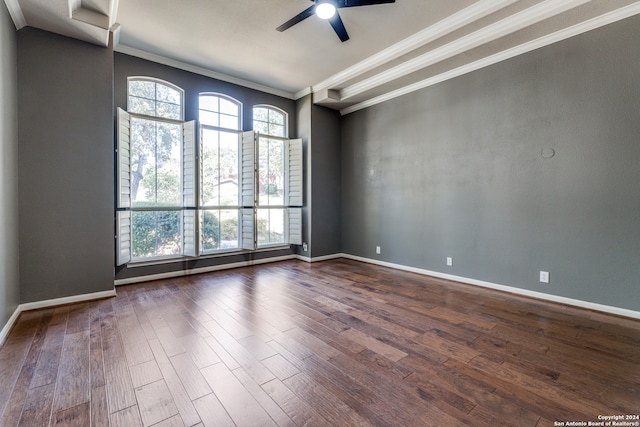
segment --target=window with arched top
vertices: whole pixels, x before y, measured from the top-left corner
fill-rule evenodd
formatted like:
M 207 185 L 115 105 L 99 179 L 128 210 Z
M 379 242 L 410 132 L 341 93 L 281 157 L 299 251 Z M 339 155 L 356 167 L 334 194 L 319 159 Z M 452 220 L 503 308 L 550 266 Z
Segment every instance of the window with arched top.
M 241 130 L 241 103 L 237 100 L 229 96 L 217 93 L 201 93 L 199 96 L 199 122 L 204 125 L 226 129 L 237 130 Z
M 240 173 L 241 103 L 232 97 L 216 93 L 199 93 L 199 120 L 201 125 L 200 138 L 200 177 L 199 181 L 200 205 L 200 252 L 203 254 L 240 249 L 240 215 L 241 211 L 240 196 L 242 182 Z
M 182 89 L 168 82 L 148 77 L 129 77 L 127 88 L 127 111 L 118 108 L 118 165 L 117 172 L 118 194 L 117 200 L 118 238 L 118 264 L 194 254 L 193 247 L 195 236 L 189 224 L 195 222 L 195 215 L 192 210 L 195 206 L 194 179 L 195 153 L 195 122 L 184 122 L 184 93 Z
M 175 120 L 184 120 L 184 91 L 177 86 L 165 81 L 157 79 L 145 77 L 128 77 L 128 87 L 127 112 Z
M 287 242 L 291 222 L 290 196 L 298 192 L 291 184 L 290 178 L 301 176 L 301 164 L 291 163 L 291 159 L 298 156 L 292 156 L 292 151 L 301 146 L 301 142 L 293 142 L 287 139 L 287 131 L 288 127 L 287 114 L 282 110 L 276 107 L 268 105 L 255 105 L 253 109 L 253 130 L 257 133 L 256 144 L 256 177 L 257 181 L 256 214 L 256 236 L 257 246 L 262 247 L 282 244 Z
M 287 137 L 287 113 L 276 107 L 265 105 L 258 105 L 253 107 L 253 130 L 261 134 L 266 135 L 280 137 Z

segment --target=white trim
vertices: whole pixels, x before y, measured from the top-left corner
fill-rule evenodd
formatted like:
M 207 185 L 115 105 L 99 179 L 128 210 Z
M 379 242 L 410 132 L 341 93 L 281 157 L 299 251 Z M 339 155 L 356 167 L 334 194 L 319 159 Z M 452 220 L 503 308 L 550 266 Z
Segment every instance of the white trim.
M 3 345 L 7 337 L 18 318 L 21 313 L 26 311 L 52 307 L 67 304 L 90 301 L 117 296 L 115 288 L 111 290 L 92 293 L 59 298 L 39 301 L 21 304 L 18 306 L 3 328 L 0 332 L 0 347 Z
M 310 263 L 319 262 L 329 260 L 337 259 L 341 258 L 345 258 L 344 254 L 339 253 L 337 254 L 333 254 L 315 257 L 309 257 L 298 255 L 296 257 L 298 260 Z
M 466 8 L 457 12 L 409 37 L 328 78 L 312 87 L 313 93 L 329 88 L 338 86 L 362 74 L 387 63 L 426 44 L 438 39 L 516 2 L 518 0 L 481 0 Z M 301 91 L 295 94 L 297 98 L 304 96 Z
M 340 110 L 341 115 L 345 115 L 401 96 L 477 70 L 537 49 L 578 35 L 621 20 L 636 15 L 640 13 L 640 2 L 615 10 L 594 18 L 525 43 L 443 73 L 384 94 L 350 106 Z
M 27 25 L 26 20 L 19 4 L 18 0 L 5 0 L 6 5 L 9 13 L 17 30 L 19 30 Z
M 193 275 L 235 268 L 244 267 L 275 262 L 296 259 L 297 255 L 286 255 L 282 256 L 260 259 L 243 261 L 206 267 L 162 273 L 151 275 L 131 277 L 133 278 L 119 279 L 114 281 L 115 286 L 119 286 L 124 285 L 144 282 L 179 277 L 183 277 Z
M 82 302 L 106 298 L 117 296 L 115 288 L 107 291 L 102 291 L 88 294 L 84 294 L 72 296 L 26 303 L 20 305 L 21 312 L 31 310 L 52 307 L 60 305 Z
M 7 337 L 13 326 L 17 320 L 21 312 L 20 306 L 18 306 L 3 328 L 0 332 L 0 348 L 3 345 Z
M 388 262 L 352 255 L 343 253 L 339 256 L 348 259 L 383 266 L 419 274 L 462 283 L 501 291 L 534 298 L 592 310 L 636 319 L 640 319 L 640 311 L 636 311 L 617 307 L 570 298 L 514 287 L 443 273 Z
M 296 99 L 294 94 L 286 91 L 269 87 L 264 85 L 228 75 L 201 67 L 189 64 L 183 62 L 147 52 L 126 45 L 120 44 L 114 47 L 114 51 L 136 57 L 183 70 L 230 83 L 293 100 Z
M 467 51 L 505 36 L 576 7 L 580 6 L 592 0 L 547 0 L 483 28 L 430 51 L 377 74 L 341 89 L 340 93 L 342 101 L 348 99 L 419 70 L 440 62 Z

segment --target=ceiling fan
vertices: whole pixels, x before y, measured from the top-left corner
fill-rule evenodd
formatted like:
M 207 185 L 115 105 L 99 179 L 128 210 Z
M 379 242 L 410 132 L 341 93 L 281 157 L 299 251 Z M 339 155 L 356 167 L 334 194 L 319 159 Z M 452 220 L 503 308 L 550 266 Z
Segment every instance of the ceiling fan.
M 328 20 L 334 30 L 342 42 L 348 41 L 349 37 L 343 22 L 338 14 L 337 9 L 361 6 L 365 6 L 390 3 L 395 3 L 395 0 L 310 0 L 315 3 L 277 28 L 278 31 L 282 32 L 291 27 L 315 14 L 322 19 Z

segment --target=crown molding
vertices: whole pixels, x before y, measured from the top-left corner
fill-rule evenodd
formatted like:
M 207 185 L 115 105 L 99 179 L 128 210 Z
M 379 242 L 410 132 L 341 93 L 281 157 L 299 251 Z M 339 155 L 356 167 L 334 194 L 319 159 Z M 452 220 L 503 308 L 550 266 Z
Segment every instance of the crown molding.
M 159 55 L 154 54 L 125 45 L 119 44 L 114 49 L 114 51 L 136 57 L 190 72 L 223 81 L 274 95 L 293 100 L 297 99 L 296 94 L 266 86 L 261 84 L 235 77 L 197 66 Z
M 366 72 L 393 60 L 457 30 L 488 15 L 506 7 L 519 0 L 504 0 L 500 1 L 490 0 L 481 0 L 466 8 L 407 38 L 328 78 L 312 87 L 314 92 L 337 86 Z
M 404 87 L 347 107 L 340 110 L 341 115 L 345 115 L 401 96 L 471 72 L 537 49 L 575 36 L 635 15 L 640 14 L 640 2 L 621 8 L 553 33 L 514 47 L 454 69 Z
M 456 40 L 373 76 L 343 88 L 340 92 L 343 101 L 414 72 L 485 44 L 569 10 L 588 3 L 593 0 L 547 0 L 467 35 Z
M 18 0 L 5 0 L 5 4 L 17 30 L 19 30 L 27 25 L 26 20 L 19 4 Z

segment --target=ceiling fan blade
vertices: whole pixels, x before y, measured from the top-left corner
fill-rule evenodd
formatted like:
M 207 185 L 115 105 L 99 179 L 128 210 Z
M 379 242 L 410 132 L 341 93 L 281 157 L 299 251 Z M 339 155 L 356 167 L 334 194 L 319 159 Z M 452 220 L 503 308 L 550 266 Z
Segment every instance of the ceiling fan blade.
M 337 12 L 333 17 L 329 19 L 329 21 L 334 30 L 342 42 L 350 40 L 343 22 Z
M 395 0 L 337 0 L 337 8 L 344 8 L 361 6 L 365 6 L 381 4 L 395 3 Z
M 313 5 L 303 11 L 280 26 L 276 28 L 276 30 L 282 32 L 302 21 L 314 15 L 315 5 Z

